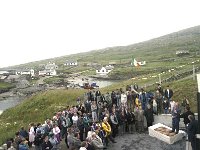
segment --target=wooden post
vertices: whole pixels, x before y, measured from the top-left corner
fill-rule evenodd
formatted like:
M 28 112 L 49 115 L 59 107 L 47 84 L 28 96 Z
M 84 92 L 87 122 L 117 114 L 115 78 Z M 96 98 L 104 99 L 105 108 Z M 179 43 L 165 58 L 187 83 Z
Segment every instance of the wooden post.
M 159 74 L 159 83 L 161 86 L 161 74 Z

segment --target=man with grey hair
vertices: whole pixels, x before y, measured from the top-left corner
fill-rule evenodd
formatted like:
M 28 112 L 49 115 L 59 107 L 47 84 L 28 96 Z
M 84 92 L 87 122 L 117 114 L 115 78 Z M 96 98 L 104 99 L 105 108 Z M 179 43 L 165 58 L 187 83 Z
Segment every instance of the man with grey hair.
M 91 145 L 96 149 L 94 150 L 98 149 L 101 150 L 99 149 L 103 150 L 104 148 L 103 142 L 102 141 L 100 137 L 94 132 L 92 134 L 91 141 Z
M 173 109 L 172 110 L 171 115 L 172 113 L 172 131 L 170 132 L 175 132 L 177 135 L 179 133 L 179 129 L 180 115 L 180 109 L 178 103 L 179 102 L 176 102 Z
M 197 150 L 196 146 L 197 138 L 196 140 L 196 135 L 198 131 L 198 121 L 196 120 L 195 119 L 193 115 L 189 115 L 188 118 L 190 121 L 190 122 L 188 126 L 188 141 L 191 142 L 192 150 Z

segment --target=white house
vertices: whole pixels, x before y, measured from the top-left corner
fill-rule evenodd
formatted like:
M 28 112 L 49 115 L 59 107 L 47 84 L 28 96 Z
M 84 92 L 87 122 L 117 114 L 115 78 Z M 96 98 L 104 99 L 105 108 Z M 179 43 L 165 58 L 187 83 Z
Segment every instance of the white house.
M 52 70 L 47 70 L 39 71 L 39 76 L 47 76 L 45 75 L 50 76 L 56 76 L 57 74 L 56 70 L 54 69 Z
M 96 74 L 101 75 L 106 75 L 112 71 L 114 67 L 110 65 L 106 66 L 101 68 L 102 69 L 97 69 L 96 72 Z
M 177 56 L 188 55 L 190 54 L 188 50 L 178 50 L 180 51 L 176 51 L 176 54 Z
M 32 69 L 29 70 L 29 69 L 25 70 L 20 70 L 16 71 L 16 75 L 28 75 L 35 76 L 34 70 Z
M 67 66 L 77 66 L 78 64 L 77 60 L 67 60 L 64 65 Z
M 54 63 L 49 63 L 45 66 L 45 70 L 54 70 L 58 69 L 58 66 Z
M 4 70 L 0 71 L 0 75 L 9 74 L 9 72 L 7 71 L 2 71 Z
M 49 76 L 53 76 L 57 75 L 56 69 L 58 69 L 58 66 L 54 63 L 50 63 L 45 66 L 45 70 L 39 71 L 39 76 L 43 76 L 48 75 Z
M 146 61 L 137 61 L 135 58 L 133 62 L 131 62 L 131 65 L 133 65 L 137 67 L 137 66 L 141 66 L 146 65 Z

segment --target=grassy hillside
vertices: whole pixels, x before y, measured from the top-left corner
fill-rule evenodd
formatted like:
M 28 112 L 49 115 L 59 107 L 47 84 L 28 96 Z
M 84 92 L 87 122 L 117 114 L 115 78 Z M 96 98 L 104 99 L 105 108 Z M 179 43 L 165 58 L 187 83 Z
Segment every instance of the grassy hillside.
M 84 91 L 82 90 L 52 90 L 44 92 L 43 92 L 36 95 L 26 100 L 21 104 L 17 106 L 14 108 L 9 109 L 3 112 L 3 113 L 0 117 L 0 133 L 1 131 L 0 138 L 0 144 L 4 142 L 5 142 L 6 139 L 10 137 L 14 137 L 14 133 L 19 130 L 21 126 L 29 127 L 27 125 L 33 122 L 36 123 L 41 122 L 43 123 L 45 119 L 50 118 L 52 117 L 54 113 L 60 110 L 62 110 L 68 106 L 75 104 L 76 102 L 77 97 L 83 95 Z
M 4 112 L 0 117 L 0 144 L 4 142 L 8 137 L 13 137 L 15 132 L 22 126 L 28 127 L 28 125 L 32 122 L 36 123 L 40 122 L 44 122 L 45 118 L 51 118 L 56 111 L 62 110 L 68 106 L 76 104 L 76 98 L 79 96 L 83 96 L 83 93 L 87 91 L 83 90 L 79 90 L 52 90 L 44 92 L 38 94 L 33 96 L 14 108 L 9 109 Z M 197 110 L 196 106 L 197 102 L 196 103 L 197 96 L 196 98 L 197 88 L 197 82 L 191 78 L 186 79 L 177 81 L 161 85 L 165 88 L 167 84 L 173 89 L 174 93 L 174 100 L 181 102 L 184 96 L 187 96 L 193 111 L 196 112 Z M 121 88 L 125 89 L 126 85 L 130 85 L 134 82 L 138 83 L 140 87 L 144 86 L 148 81 L 131 80 L 127 80 L 110 86 L 103 89 L 101 89 L 102 93 L 110 92 L 117 89 Z M 144 89 L 147 91 L 155 91 L 156 85 L 151 85 Z
M 0 93 L 3 92 L 8 91 L 10 89 L 15 87 L 13 84 L 5 82 L 1 82 L 0 80 Z

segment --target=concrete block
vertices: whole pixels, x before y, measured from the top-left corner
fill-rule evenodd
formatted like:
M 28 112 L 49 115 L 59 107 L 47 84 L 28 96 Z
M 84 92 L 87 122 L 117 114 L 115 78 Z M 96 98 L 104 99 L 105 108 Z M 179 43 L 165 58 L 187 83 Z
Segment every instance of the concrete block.
M 168 136 L 161 133 L 157 131 L 155 131 L 155 129 L 160 127 L 164 127 L 170 130 L 171 130 L 173 129 L 169 127 L 160 123 L 159 123 L 157 124 L 156 124 L 152 126 L 151 125 L 148 129 L 149 133 L 150 136 L 155 137 L 169 144 L 172 144 L 182 139 L 186 134 L 184 131 L 180 130 L 179 129 L 179 133 L 173 136 Z

